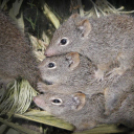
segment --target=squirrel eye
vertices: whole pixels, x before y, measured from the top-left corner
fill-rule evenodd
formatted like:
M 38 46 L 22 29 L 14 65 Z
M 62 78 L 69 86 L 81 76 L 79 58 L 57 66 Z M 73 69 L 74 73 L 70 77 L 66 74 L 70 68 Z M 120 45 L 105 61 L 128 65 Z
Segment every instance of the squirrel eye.
M 54 63 L 50 63 L 49 62 L 48 67 L 51 68 L 55 67 L 55 64 Z
M 62 101 L 59 97 L 58 99 L 53 99 L 52 102 L 54 105 L 61 105 Z
M 56 103 L 60 103 L 60 100 L 58 99 L 54 99 L 53 102 Z
M 67 39 L 62 39 L 60 43 L 63 45 L 65 45 L 67 43 Z

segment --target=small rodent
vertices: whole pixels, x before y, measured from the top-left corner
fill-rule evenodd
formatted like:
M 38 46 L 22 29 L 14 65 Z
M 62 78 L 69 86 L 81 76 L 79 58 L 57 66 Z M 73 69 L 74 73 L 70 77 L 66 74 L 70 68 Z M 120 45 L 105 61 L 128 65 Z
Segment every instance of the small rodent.
M 51 56 L 58 55 L 72 51 L 77 52 L 87 57 L 92 60 L 97 67 L 98 69 L 94 71 L 95 75 L 95 78 L 100 81 L 104 81 L 104 75 L 106 72 L 109 77 L 106 79 L 113 80 L 114 80 L 117 86 L 116 80 L 117 82 L 119 77 L 123 75 L 125 71 L 132 68 L 134 64 L 134 30 L 134 20 L 132 17 L 125 15 L 114 15 L 106 16 L 98 18 L 91 18 L 81 17 L 77 14 L 74 14 L 56 30 L 50 43 L 47 49 L 46 50 L 46 56 Z M 109 71 L 108 71 L 112 64 L 116 64 L 120 65 L 116 67 Z M 110 92 L 114 92 L 115 95 L 118 91 L 109 88 Z M 114 109 L 108 108 L 109 111 L 112 111 Z M 110 105 L 112 106 L 112 102 Z
M 104 81 L 96 81 L 94 77 L 94 72 L 96 69 L 96 67 L 91 60 L 84 56 L 76 52 L 71 52 L 66 54 L 50 57 L 45 58 L 43 61 L 39 66 L 39 68 L 41 75 L 42 81 L 40 82 L 39 80 L 38 85 L 38 90 L 41 92 L 45 92 L 49 91 L 59 93 L 69 93 L 82 92 L 91 96 L 94 94 L 99 93 L 104 93 L 105 99 L 106 99 L 105 104 L 106 115 L 107 114 L 109 114 L 115 110 L 119 108 L 122 102 L 125 98 L 128 92 L 132 92 L 133 88 L 132 89 L 134 81 L 134 70 L 127 70 L 116 82 L 112 82 L 108 80 L 106 75 L 104 78 Z
M 134 49 L 134 43 L 133 45 L 134 38 L 133 33 L 134 35 L 134 20 L 132 17 L 125 15 L 114 15 L 106 16 L 98 18 L 91 18 L 81 17 L 77 14 L 74 14 L 56 30 L 50 43 L 47 49 L 46 50 L 46 56 L 50 56 L 57 55 L 73 51 L 77 52 L 89 58 L 97 65 L 98 69 L 95 73 L 97 74 L 95 75 L 97 79 L 103 79 L 104 73 L 108 69 L 111 64 L 118 62 L 120 66 L 116 68 L 114 68 L 110 73 L 109 71 L 110 77 L 110 78 L 119 75 L 123 74 L 127 69 L 131 68 L 134 64 L 134 55 L 133 57 Z
M 134 112 L 133 107 L 134 109 L 134 94 L 132 93 L 128 94 L 127 98 L 123 101 L 122 106 L 116 111 L 110 115 L 109 116 L 105 116 L 104 111 L 105 111 L 105 107 L 104 106 L 105 100 L 103 94 L 95 94 L 91 97 L 83 93 L 76 93 L 70 94 L 58 93 L 46 92 L 46 93 L 36 96 L 33 100 L 36 105 L 42 109 L 47 111 L 51 113 L 51 114 L 68 122 L 76 127 L 75 131 L 81 131 L 90 129 L 94 127 L 99 124 L 118 124 L 120 123 L 125 125 L 128 127 L 133 128 L 134 126 L 134 115 L 133 117 Z
M 6 88 L 7 83 L 8 83 L 20 77 L 24 78 L 27 80 L 28 80 L 32 87 L 36 88 L 37 86 L 38 68 L 38 63 L 36 58 L 33 53 L 33 49 L 31 44 L 27 35 L 23 34 L 22 30 L 19 28 L 18 27 L 16 23 L 8 16 L 6 15 L 1 11 L 0 12 L 0 82 L 3 83 L 5 88 Z
M 91 99 L 89 99 L 86 95 L 82 93 L 64 94 L 48 92 L 44 93 L 46 94 L 42 94 L 37 96 L 33 98 L 34 103 L 39 107 L 55 116 L 60 118 L 68 122 L 76 127 L 75 131 L 80 131 L 89 129 L 95 127 L 99 122 L 99 120 L 102 115 L 103 112 L 104 114 L 104 106 L 103 99 L 103 95 L 99 95 L 96 97 L 91 97 Z
M 42 81 L 41 83 L 39 80 L 38 85 L 38 90 L 43 91 L 51 90 L 54 91 L 54 88 L 58 87 L 57 92 L 74 92 L 80 89 L 82 89 L 84 90 L 86 86 L 92 84 L 93 76 L 94 78 L 94 73 L 95 65 L 93 65 L 91 61 L 88 58 L 78 54 L 77 52 L 71 52 L 69 53 L 57 56 L 49 57 L 45 58 L 39 65 L 39 68 L 38 66 L 41 75 Z M 60 87 L 65 87 L 64 90 L 60 90 Z M 72 89 L 74 90 L 71 90 Z

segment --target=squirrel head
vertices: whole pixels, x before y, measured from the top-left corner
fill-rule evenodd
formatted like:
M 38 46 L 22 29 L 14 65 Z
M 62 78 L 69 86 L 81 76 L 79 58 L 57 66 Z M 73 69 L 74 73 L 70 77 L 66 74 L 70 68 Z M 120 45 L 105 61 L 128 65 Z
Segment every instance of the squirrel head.
M 65 53 L 72 51 L 75 51 L 80 52 L 83 45 L 86 38 L 87 40 L 89 33 L 90 35 L 91 29 L 92 31 L 91 25 L 88 19 L 87 18 L 83 18 L 81 17 L 77 14 L 73 14 L 73 15 L 56 30 L 50 43 L 46 50 L 45 54 L 49 57 L 50 56 L 57 55 Z
M 62 119 L 65 121 L 66 121 L 75 126 L 75 131 L 79 131 L 86 130 L 90 129 L 96 126 L 96 125 L 102 117 L 103 119 L 104 107 L 104 102 L 103 104 L 104 99 L 102 98 L 104 98 L 102 94 L 98 94 L 94 95 L 90 98 L 89 96 L 81 92 L 78 92 L 70 94 L 49 92 L 44 93 L 46 94 L 42 94 L 35 97 L 34 98 L 33 100 L 36 105 L 44 110 L 45 110 L 53 115 Z
M 92 65 L 91 61 L 85 57 L 80 55 L 79 53 L 75 52 L 71 52 L 66 54 L 50 57 L 48 57 L 42 61 L 42 62 L 39 66 L 39 68 L 42 80 L 45 82 L 53 84 L 51 85 L 65 83 L 69 81 L 75 81 L 73 80 L 81 81 L 79 80 L 83 78 L 78 78 L 82 76 L 81 73 L 84 75 L 86 73 L 86 75 L 90 76 Z M 84 76 L 83 77 L 87 78 L 85 76 Z
M 46 93 L 39 95 L 35 97 L 34 98 L 33 100 L 36 105 L 44 110 L 45 110 L 56 116 L 60 116 L 64 115 L 69 112 L 74 113 L 78 111 L 83 110 L 81 109 L 85 106 L 86 100 L 86 95 L 82 93 L 65 94 L 55 93 L 50 92 L 46 92 Z

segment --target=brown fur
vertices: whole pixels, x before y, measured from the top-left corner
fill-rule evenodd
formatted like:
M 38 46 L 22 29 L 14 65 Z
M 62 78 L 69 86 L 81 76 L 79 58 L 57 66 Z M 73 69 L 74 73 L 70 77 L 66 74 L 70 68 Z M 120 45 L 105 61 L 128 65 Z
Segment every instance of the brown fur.
M 77 52 L 91 59 L 97 67 L 99 69 L 94 71 L 95 75 L 95 78 L 100 81 L 104 81 L 104 76 L 106 72 L 109 77 L 107 79 L 116 81 L 114 82 L 116 83 L 117 82 L 119 77 L 123 75 L 125 71 L 131 69 L 134 65 L 134 31 L 134 20 L 132 17 L 125 15 L 113 15 L 97 18 L 91 18 L 79 17 L 81 16 L 75 14 L 75 15 L 71 16 L 68 20 L 61 25 L 60 28 L 56 30 L 50 43 L 46 51 L 46 55 L 49 56 L 58 55 L 72 51 Z M 112 64 L 117 64 L 120 66 L 113 68 L 110 72 L 109 69 Z M 118 89 L 110 89 L 109 87 L 110 92 L 112 92 L 116 94 L 117 90 Z M 63 44 L 62 44 L 61 40 L 65 38 L 67 43 Z M 108 108 L 110 111 L 114 109 Z
M 104 114 L 105 108 L 104 106 L 105 102 L 104 96 L 101 94 L 96 94 L 91 97 L 82 93 L 80 93 L 82 95 L 77 95 L 78 93 L 68 94 L 61 93 L 57 93 L 47 92 L 47 93 L 40 95 L 37 96 L 33 99 L 36 105 L 44 110 L 45 110 L 58 117 L 72 124 L 76 127 L 75 131 L 81 131 L 90 129 L 98 125 L 99 124 L 118 124 L 120 123 L 132 128 L 134 127 L 134 109 L 133 111 L 134 105 L 134 94 L 132 93 L 127 95 L 127 97 L 123 102 L 120 108 L 109 116 L 105 116 Z M 80 102 L 84 99 L 83 98 L 85 99 L 85 103 L 84 104 Z M 81 109 L 78 109 L 78 107 L 81 107 Z M 55 101 L 58 100 L 59 100 L 59 102 Z
M 110 114 L 110 112 L 114 112 L 113 111 L 118 109 L 122 103 L 122 102 L 126 97 L 127 93 L 131 92 L 133 86 L 134 80 L 134 70 L 128 70 L 117 80 L 110 82 L 106 75 L 104 78 L 104 81 L 99 81 L 98 83 L 94 77 L 94 72 L 96 69 L 96 67 L 88 58 L 81 55 L 78 56 L 78 53 L 74 52 L 71 52 L 66 54 L 47 58 L 40 64 L 39 68 L 43 82 L 38 81 L 38 90 L 42 92 L 46 92 L 49 91 L 59 93 L 67 93 L 82 92 L 91 96 L 94 94 L 99 93 L 104 93 L 105 99 L 106 99 L 105 104 L 106 114 Z M 49 63 L 54 63 L 55 66 L 52 68 L 48 68 Z M 76 67 L 72 71 L 72 66 Z M 69 58 L 66 57 L 70 56 L 69 57 Z
M 71 17 L 65 22 L 61 25 L 59 29 L 56 30 L 50 43 L 46 51 L 46 55 L 49 56 L 57 55 L 68 52 L 73 51 L 81 53 L 81 54 L 86 56 L 92 60 L 98 67 L 98 69 L 100 65 L 107 64 L 107 66 L 103 72 L 107 70 L 110 65 L 118 61 L 122 70 L 125 69 L 125 70 L 132 67 L 133 65 L 134 58 L 133 57 L 134 47 L 133 43 L 134 37 L 133 38 L 134 28 L 134 19 L 131 17 L 124 15 L 113 15 L 94 19 L 92 18 L 89 19 L 81 17 L 78 15 L 74 17 Z M 67 39 L 67 43 L 63 46 L 60 41 L 63 39 Z M 121 58 L 118 58 L 119 55 L 122 55 Z
M 36 59 L 33 53 L 32 47 L 29 40 L 27 36 L 24 35 L 13 20 L 11 20 L 9 16 L 7 16 L 0 11 L 0 78 L 1 82 L 5 84 L 6 85 L 7 83 L 20 77 L 22 77 L 28 80 L 33 87 L 36 88 L 37 78 L 38 75 L 37 70 L 37 66 L 38 64 Z

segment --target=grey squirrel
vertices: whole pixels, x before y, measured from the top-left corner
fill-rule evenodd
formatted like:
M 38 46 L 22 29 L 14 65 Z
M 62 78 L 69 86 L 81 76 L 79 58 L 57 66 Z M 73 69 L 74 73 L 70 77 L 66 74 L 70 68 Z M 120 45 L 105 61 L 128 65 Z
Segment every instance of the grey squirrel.
M 50 43 L 46 50 L 46 56 L 50 57 L 51 56 L 58 55 L 69 52 L 74 51 L 72 52 L 77 52 L 91 59 L 97 67 L 98 69 L 94 71 L 95 75 L 95 78 L 100 81 L 104 81 L 104 76 L 105 72 L 108 77 L 107 79 L 111 80 L 112 81 L 114 80 L 117 86 L 118 77 L 119 78 L 123 75 L 125 71 L 131 69 L 134 65 L 134 35 L 133 37 L 134 31 L 134 20 L 132 17 L 125 15 L 114 15 L 106 16 L 98 18 L 91 18 L 81 17 L 77 14 L 74 14 L 56 30 Z M 115 90 L 109 88 L 110 92 L 115 92 L 112 94 L 116 94 L 116 90 L 119 90 L 117 89 L 113 89 Z M 117 64 L 119 65 L 115 67 L 109 70 L 110 69 L 112 64 Z M 107 108 L 108 112 L 113 111 L 114 107 L 112 108 L 108 107 L 110 108 Z M 112 106 L 112 101 L 110 105 Z
M 38 85 L 38 90 L 43 92 L 44 91 L 50 90 L 54 91 L 54 87 L 60 87 L 65 86 L 64 91 L 59 89 L 56 89 L 60 92 L 73 92 L 79 88 L 84 90 L 86 86 L 92 84 L 93 79 L 94 75 L 94 71 L 96 68 L 94 64 L 87 58 L 81 55 L 80 55 L 76 52 L 72 52 L 58 56 L 48 57 L 41 62 L 38 67 L 41 75 L 42 81 L 41 83 L 39 80 Z M 72 87 L 74 90 L 70 90 Z M 43 87 L 44 86 L 46 87 Z
M 128 127 L 133 128 L 134 126 L 134 109 L 133 111 L 134 105 L 134 94 L 132 93 L 128 94 L 126 98 L 123 102 L 121 107 L 110 115 L 106 116 L 104 113 L 105 109 L 105 100 L 103 94 L 94 94 L 93 96 L 89 97 L 88 95 L 81 92 L 68 94 L 60 93 L 48 92 L 44 92 L 46 93 L 37 96 L 33 98 L 34 103 L 40 108 L 49 112 L 53 115 L 64 120 L 65 121 L 75 126 L 75 131 L 81 131 L 90 129 L 100 124 L 115 124 L 120 123 L 125 125 Z
M 103 93 L 105 97 L 105 106 L 106 114 L 109 114 L 115 110 L 119 108 L 122 102 L 126 97 L 127 93 L 132 91 L 131 87 L 133 87 L 134 79 L 134 70 L 127 70 L 116 82 L 112 82 L 107 79 L 107 75 L 105 76 L 103 81 L 96 81 L 94 77 L 94 73 L 97 68 L 91 60 L 84 56 L 76 52 L 71 52 L 66 54 L 50 57 L 45 58 L 43 61 L 39 66 L 39 68 L 42 80 L 38 82 L 38 90 L 41 92 L 45 92 L 49 91 L 59 93 L 70 93 L 79 92 L 79 91 L 89 95 L 90 96 L 97 93 Z
M 62 119 L 75 126 L 76 127 L 75 131 L 80 131 L 89 129 L 94 127 L 98 124 L 99 120 L 99 116 L 100 118 L 104 112 L 104 106 L 103 99 L 102 95 L 98 95 L 97 97 L 89 99 L 88 98 L 85 94 L 81 93 L 76 93 L 68 94 L 60 93 L 46 92 L 46 93 L 39 95 L 33 98 L 34 103 L 39 107 L 44 110 L 45 110 L 53 115 Z M 98 99 L 98 104 L 97 102 Z
M 6 15 L 1 11 L 0 12 L 0 82 L 4 84 L 3 85 L 6 89 L 8 83 L 20 77 L 24 78 L 28 80 L 32 87 L 36 88 L 37 87 L 38 69 L 38 63 L 37 59 L 34 55 L 32 46 L 27 35 L 24 34 L 20 31 L 22 31 L 17 25 L 10 17 Z
M 134 20 L 132 17 L 124 15 L 113 15 L 97 18 L 89 18 L 81 17 L 77 14 L 74 14 L 56 30 L 50 43 L 46 50 L 46 56 L 60 55 L 61 54 L 73 51 L 77 52 L 89 58 L 97 65 L 98 69 L 95 73 L 96 79 L 100 79 L 103 80 L 104 73 L 108 70 L 109 66 L 113 64 L 114 63 L 119 63 L 119 67 L 114 68 L 113 70 L 108 73 L 109 75 L 110 73 L 110 78 L 114 78 L 116 75 L 119 76 L 123 74 L 126 70 L 131 68 L 134 64 L 134 55 L 133 57 L 134 49 L 134 43 L 133 45 L 134 37 L 133 35 L 134 31 Z

